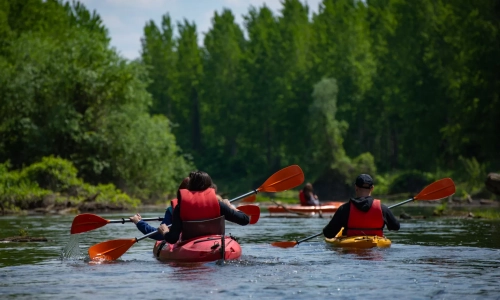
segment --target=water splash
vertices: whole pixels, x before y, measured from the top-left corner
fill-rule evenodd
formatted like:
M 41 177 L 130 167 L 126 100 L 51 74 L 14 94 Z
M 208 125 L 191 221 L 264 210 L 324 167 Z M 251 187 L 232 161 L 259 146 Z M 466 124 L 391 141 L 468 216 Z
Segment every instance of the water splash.
M 79 259 L 83 256 L 80 250 L 79 241 L 79 234 L 75 234 L 71 235 L 69 240 L 67 244 L 62 250 L 61 254 L 61 258 L 62 260 L 67 259 Z

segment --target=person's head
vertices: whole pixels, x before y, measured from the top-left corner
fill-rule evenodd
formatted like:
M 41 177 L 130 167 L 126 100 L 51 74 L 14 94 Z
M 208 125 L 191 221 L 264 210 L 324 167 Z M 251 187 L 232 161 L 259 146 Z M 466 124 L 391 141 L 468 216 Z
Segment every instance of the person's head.
M 188 177 L 186 177 L 186 179 L 185 177 L 179 186 L 178 189 L 187 189 L 188 187 L 189 182 L 190 178 Z
M 313 192 L 313 187 L 311 183 L 306 183 L 303 189 L 304 194 L 305 193 L 309 192 Z
M 191 191 L 203 191 L 207 189 L 208 188 L 212 188 L 215 186 L 214 185 L 211 178 L 206 172 L 200 171 L 194 171 L 189 174 L 189 181 L 187 189 Z
M 355 183 L 355 187 L 356 197 L 361 197 L 370 196 L 374 188 L 373 181 L 372 177 L 370 175 L 366 174 L 360 174 L 356 179 Z

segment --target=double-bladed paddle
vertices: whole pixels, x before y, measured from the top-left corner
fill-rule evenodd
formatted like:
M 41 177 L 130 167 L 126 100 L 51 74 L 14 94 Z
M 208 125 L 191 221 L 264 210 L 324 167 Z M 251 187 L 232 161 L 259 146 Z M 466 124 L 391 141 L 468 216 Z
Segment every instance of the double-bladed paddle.
M 133 222 L 129 219 L 124 218 L 116 220 L 108 220 L 101 217 L 97 215 L 88 213 L 84 213 L 76 216 L 73 220 L 70 232 L 72 234 L 77 234 L 97 229 L 104 226 L 108 224 L 117 223 L 123 224 L 127 222 Z M 246 207 L 251 205 L 237 207 L 241 211 L 242 211 L 250 217 L 258 220 L 258 216 L 255 215 L 255 209 L 250 208 Z M 154 218 L 143 218 L 140 220 L 147 221 L 162 221 L 164 217 L 158 217 Z M 253 195 L 254 200 L 250 199 L 249 203 L 255 201 L 255 196 Z M 243 201 L 247 201 L 247 198 L 252 198 L 252 196 L 243 199 Z M 259 215 L 260 217 L 260 210 Z
M 292 165 L 281 170 L 275 173 L 264 182 L 259 188 L 230 200 L 230 202 L 233 202 L 259 192 L 279 192 L 293 188 L 303 183 L 304 179 L 304 174 L 298 165 Z M 92 259 L 115 260 L 125 253 L 132 245 L 156 233 L 158 231 L 154 231 L 139 238 L 111 240 L 107 241 L 91 246 L 88 251 L 91 260 Z M 260 217 L 260 207 L 252 205 L 246 205 L 253 207 L 256 213 L 257 209 Z M 241 211 L 242 206 L 237 208 Z M 258 219 L 258 216 L 256 220 L 254 217 L 255 223 Z M 252 225 L 252 217 L 250 222 Z
M 425 187 L 420 193 L 413 197 L 397 204 L 389 206 L 389 208 L 393 208 L 416 200 L 423 201 L 429 201 L 438 200 L 453 195 L 455 192 L 455 185 L 451 178 L 445 178 L 436 181 Z M 272 246 L 283 248 L 290 248 L 295 246 L 303 242 L 314 238 L 319 236 L 323 234 L 321 231 L 320 233 L 307 237 L 297 241 L 293 241 L 275 242 L 271 243 Z

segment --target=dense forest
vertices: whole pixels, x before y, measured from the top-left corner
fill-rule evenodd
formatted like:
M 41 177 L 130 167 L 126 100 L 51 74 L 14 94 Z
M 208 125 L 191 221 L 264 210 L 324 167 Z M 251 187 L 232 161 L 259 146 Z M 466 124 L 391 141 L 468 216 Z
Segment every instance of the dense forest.
M 31 165 L 45 161 L 48 172 L 68 162 L 77 169 L 77 176 L 90 185 L 111 184 L 135 198 L 146 200 L 159 199 L 174 192 L 179 181 L 192 169 L 206 170 L 213 177 L 221 191 L 232 192 L 255 188 L 274 171 L 291 164 L 299 164 L 322 198 L 346 198 L 354 177 L 361 172 L 373 173 L 380 193 L 411 192 L 440 177 L 451 176 L 459 186 L 461 196 L 484 192 L 484 180 L 488 172 L 500 170 L 500 3 L 495 0 L 365 0 L 324 0 L 315 14 L 300 0 L 284 0 L 278 14 L 265 7 L 249 7 L 242 29 L 230 10 L 215 12 L 210 30 L 201 37 L 194 23 L 187 20 L 172 20 L 166 11 L 160 24 L 150 21 L 145 25 L 140 58 L 134 61 L 125 60 L 109 45 L 110 37 L 97 11 L 91 12 L 78 2 L 66 3 L 54 0 L 1 0 L 0 5 L 0 160 L 0 186 L 3 199 L 15 199 L 13 187 L 31 178 L 40 186 L 47 186 L 40 177 L 27 175 Z

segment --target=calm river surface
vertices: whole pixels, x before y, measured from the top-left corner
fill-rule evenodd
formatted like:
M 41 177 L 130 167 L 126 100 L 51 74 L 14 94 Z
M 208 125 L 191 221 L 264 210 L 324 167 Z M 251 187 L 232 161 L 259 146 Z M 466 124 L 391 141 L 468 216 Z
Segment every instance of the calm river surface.
M 258 224 L 241 227 L 227 222 L 226 232 L 238 237 L 243 250 L 242 259 L 221 266 L 211 263 L 200 265 L 178 265 L 158 262 L 152 255 L 153 241 L 144 240 L 134 245 L 116 262 L 100 264 L 89 263 L 85 256 L 88 246 L 107 240 L 142 236 L 133 224 L 110 224 L 96 230 L 79 235 L 81 259 L 61 259 L 61 251 L 71 238 L 69 232 L 74 216 L 0 216 L 0 237 L 17 236 L 19 228 L 28 227 L 31 236 L 44 236 L 50 240 L 45 243 L 0 243 L 0 298 L 33 299 L 100 299 L 110 298 L 131 299 L 245 299 L 249 298 L 294 299 L 382 299 L 500 299 L 500 222 L 482 220 L 433 218 L 403 221 L 400 232 L 386 232 L 394 244 L 389 249 L 373 249 L 355 252 L 329 247 L 319 238 L 301 244 L 293 248 L 283 249 L 270 246 L 271 242 L 299 239 L 320 232 L 329 218 L 270 218 L 264 210 Z M 107 219 L 117 219 L 130 214 L 99 214 Z M 141 214 L 144 218 L 162 216 L 162 211 Z M 395 214 L 399 215 L 400 210 L 395 209 Z

